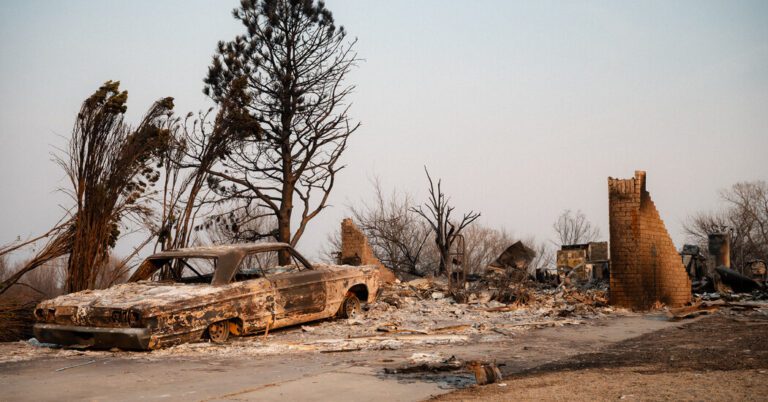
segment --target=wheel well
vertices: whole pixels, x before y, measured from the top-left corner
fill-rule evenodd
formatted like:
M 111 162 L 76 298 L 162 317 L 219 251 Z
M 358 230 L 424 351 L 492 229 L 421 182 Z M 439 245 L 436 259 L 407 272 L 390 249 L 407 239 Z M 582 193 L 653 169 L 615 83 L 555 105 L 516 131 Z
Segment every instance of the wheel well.
M 225 322 L 229 325 L 230 333 L 233 335 L 239 336 L 243 334 L 243 329 L 244 321 L 239 317 L 234 317 L 225 320 L 217 321 L 220 322 Z M 212 323 L 203 331 L 203 338 L 210 339 L 209 328 Z
M 360 301 L 364 303 L 367 302 L 369 293 L 368 290 L 367 286 L 363 284 L 357 284 L 349 289 L 348 291 L 349 293 L 353 293 Z
M 230 332 L 234 335 L 239 336 L 243 334 L 244 322 L 240 317 L 235 317 L 228 320 L 230 325 Z

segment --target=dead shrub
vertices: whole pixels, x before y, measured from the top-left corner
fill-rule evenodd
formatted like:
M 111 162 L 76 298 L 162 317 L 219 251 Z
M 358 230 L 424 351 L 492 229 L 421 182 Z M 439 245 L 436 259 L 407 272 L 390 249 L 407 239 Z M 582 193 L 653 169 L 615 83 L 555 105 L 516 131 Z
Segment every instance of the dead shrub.
M 114 255 L 110 255 L 103 264 L 103 265 L 98 271 L 94 285 L 94 289 L 104 289 L 118 284 L 125 283 L 129 277 L 130 271 L 129 266 L 122 260 Z
M 31 292 L 36 294 L 31 294 L 22 300 L 33 299 L 46 299 L 55 297 L 64 294 L 64 288 L 66 276 L 66 271 L 67 257 L 63 256 L 50 261 L 44 264 L 38 269 L 29 272 L 16 284 L 28 289 L 27 293 Z M 15 294 L 12 287 L 11 294 Z
M 0 302 L 0 328 L 3 328 L 0 332 L 0 342 L 10 342 L 28 339 L 33 336 L 32 327 L 34 323 L 33 313 L 36 303 L 34 300 L 24 300 L 8 297 L 4 297 Z
M 33 336 L 32 329 L 34 322 L 33 311 L 37 302 L 47 297 L 52 297 L 60 294 L 63 287 L 63 265 L 59 259 L 58 265 L 55 260 L 48 263 L 55 266 L 48 269 L 30 272 L 22 282 L 18 282 L 11 286 L 6 293 L 0 294 L 0 342 L 10 342 L 28 339 Z M 0 280 L 11 276 L 27 264 L 23 262 L 12 264 L 4 257 L 0 257 Z M 60 271 L 58 279 L 54 276 Z M 52 276 L 44 276 L 44 274 L 55 274 Z

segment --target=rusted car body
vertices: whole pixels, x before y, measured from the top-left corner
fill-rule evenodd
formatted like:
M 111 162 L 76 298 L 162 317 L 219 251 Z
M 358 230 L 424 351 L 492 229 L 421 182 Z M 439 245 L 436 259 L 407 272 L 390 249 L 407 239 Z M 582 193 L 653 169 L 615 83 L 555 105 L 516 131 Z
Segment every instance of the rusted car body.
M 229 335 L 242 335 L 332 317 L 336 315 L 349 316 L 359 312 L 361 302 L 370 302 L 375 299 L 381 282 L 379 269 L 374 266 L 347 266 L 311 264 L 286 243 L 254 243 L 248 244 L 190 248 L 161 252 L 148 257 L 126 283 L 102 290 L 89 290 L 62 296 L 40 303 L 35 310 L 35 335 L 41 342 L 102 348 L 141 349 L 154 349 L 207 338 L 217 342 L 225 341 Z M 266 252 L 289 253 L 294 264 L 284 267 L 254 266 Z M 174 276 L 173 272 L 194 259 L 211 260 L 211 274 L 200 273 L 201 269 L 188 265 L 194 273 L 189 277 Z

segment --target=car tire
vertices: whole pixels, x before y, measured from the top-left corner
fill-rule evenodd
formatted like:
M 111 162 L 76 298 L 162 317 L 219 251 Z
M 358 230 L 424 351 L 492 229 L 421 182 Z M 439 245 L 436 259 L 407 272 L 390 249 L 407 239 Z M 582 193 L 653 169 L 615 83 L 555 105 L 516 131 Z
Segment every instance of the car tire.
M 208 334 L 208 338 L 214 343 L 222 343 L 226 342 L 230 334 L 229 321 L 220 321 L 210 325 L 207 330 Z
M 349 292 L 345 297 L 340 308 L 339 315 L 342 318 L 354 318 L 360 314 L 362 310 L 361 303 L 355 294 Z

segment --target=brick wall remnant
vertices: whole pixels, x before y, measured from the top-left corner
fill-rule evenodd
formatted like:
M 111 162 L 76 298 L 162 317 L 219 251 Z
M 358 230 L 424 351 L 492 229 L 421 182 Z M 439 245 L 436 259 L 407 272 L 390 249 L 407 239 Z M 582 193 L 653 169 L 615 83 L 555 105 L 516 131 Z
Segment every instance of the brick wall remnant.
M 390 283 L 394 282 L 396 278 L 394 272 L 384 266 L 381 262 L 374 254 L 367 238 L 361 230 L 356 226 L 351 218 L 345 218 L 341 224 L 341 251 L 339 257 L 339 263 L 343 264 L 356 266 L 365 265 L 372 265 L 377 266 L 380 274 L 380 279 L 385 283 Z
M 345 218 L 341 224 L 341 249 L 340 264 L 359 266 L 357 265 L 370 265 L 383 266 L 379 259 L 375 257 L 366 236 L 355 224 L 351 218 Z
M 610 304 L 618 306 L 639 309 L 650 309 L 658 302 L 670 306 L 679 306 L 691 301 L 691 283 L 682 261 L 646 188 L 646 172 L 637 170 L 633 179 L 618 179 L 608 177 L 611 269 L 610 274 Z

